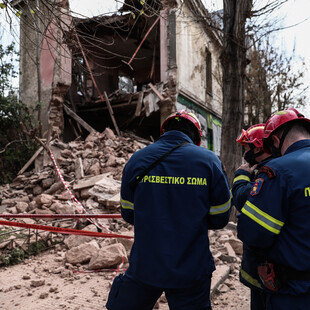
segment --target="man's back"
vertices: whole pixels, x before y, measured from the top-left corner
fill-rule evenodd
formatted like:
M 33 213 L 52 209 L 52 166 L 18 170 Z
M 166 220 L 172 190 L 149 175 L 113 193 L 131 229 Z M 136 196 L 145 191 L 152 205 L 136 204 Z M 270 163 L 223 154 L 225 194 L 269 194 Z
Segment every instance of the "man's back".
M 284 189 L 283 191 L 274 191 L 271 195 L 270 200 L 282 205 L 281 218 L 285 223 L 275 245 L 271 250 L 271 256 L 278 260 L 283 264 L 299 270 L 310 270 L 310 193 L 307 192 L 307 187 L 310 187 L 310 140 L 304 140 L 293 144 L 285 155 L 270 163 L 270 165 L 279 179 L 278 186 Z
M 214 269 L 213 259 L 209 249 L 208 234 L 208 228 L 223 228 L 229 220 L 230 196 L 227 180 L 222 170 L 221 163 L 214 153 L 189 143 L 174 151 L 141 180 L 134 192 L 130 189 L 130 185 L 140 173 L 159 157 L 176 145 L 190 139 L 181 132 L 171 131 L 162 136 L 156 143 L 134 154 L 124 170 L 122 189 L 122 199 L 133 202 L 134 213 L 132 215 L 128 210 L 122 213 L 125 220 L 134 215 L 135 241 L 131 255 L 128 275 L 134 274 L 137 279 L 148 284 L 165 287 L 186 287 L 211 274 Z
M 267 165 L 272 173 L 269 177 L 264 173 L 259 175 L 261 188 L 257 194 L 251 197 L 241 212 L 245 214 L 239 222 L 238 232 L 239 236 L 247 245 L 258 248 L 269 249 L 265 251 L 266 258 L 278 264 L 301 271 L 310 271 L 310 194 L 307 189 L 310 185 L 310 181 L 309 177 L 310 173 L 310 140 L 302 140 L 291 145 L 288 149 L 285 155 L 269 162 Z M 286 290 L 291 293 L 296 290 L 299 292 L 306 291 L 310 291 L 310 281 L 304 281 L 296 286 L 294 281 L 290 281 L 292 287 Z M 255 231 L 248 229 L 248 225 L 253 225 L 252 219 L 256 222 L 258 227 Z M 265 184 L 264 180 L 269 180 Z

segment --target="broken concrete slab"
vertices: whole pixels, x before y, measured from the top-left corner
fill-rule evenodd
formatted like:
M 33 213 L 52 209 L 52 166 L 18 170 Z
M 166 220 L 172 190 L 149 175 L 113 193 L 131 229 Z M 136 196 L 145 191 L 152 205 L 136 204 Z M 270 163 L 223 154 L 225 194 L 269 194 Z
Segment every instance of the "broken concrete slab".
M 122 263 L 127 263 L 128 261 L 127 254 L 124 245 L 120 243 L 116 243 L 105 247 L 100 249 L 97 253 L 97 255 L 92 257 L 89 263 L 88 268 L 88 269 L 92 270 L 106 268 L 110 268 L 114 266 L 116 266 Z
M 106 177 L 109 173 L 108 174 L 104 173 L 106 174 L 102 174 L 94 176 L 93 176 L 79 180 L 78 183 L 74 184 L 73 186 L 73 190 L 79 190 L 90 187 L 94 186 L 97 182 Z
M 229 265 L 218 265 L 220 266 L 216 266 L 216 269 L 213 273 L 211 283 L 211 289 L 210 296 L 212 299 L 212 297 L 216 292 L 219 287 L 227 278 L 231 271 L 231 269 Z

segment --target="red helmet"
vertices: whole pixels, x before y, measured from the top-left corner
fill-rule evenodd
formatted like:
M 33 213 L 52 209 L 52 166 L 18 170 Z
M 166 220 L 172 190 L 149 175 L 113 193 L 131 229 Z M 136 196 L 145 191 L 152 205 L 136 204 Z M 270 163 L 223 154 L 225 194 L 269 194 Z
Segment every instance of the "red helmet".
M 257 124 L 250 127 L 246 130 L 242 129 L 242 133 L 240 134 L 236 140 L 236 141 L 242 145 L 249 144 L 254 144 L 256 148 L 257 147 L 262 147 L 263 145 L 263 137 L 265 124 Z
M 263 138 L 264 145 L 265 151 L 270 151 L 269 148 L 268 143 L 269 145 L 269 139 L 274 132 L 280 127 L 290 122 L 295 121 L 301 121 L 310 123 L 310 119 L 305 118 L 297 109 L 293 108 L 288 108 L 290 109 L 283 110 L 276 113 L 269 118 L 266 123 Z
M 297 120 L 301 120 L 303 121 L 310 122 L 310 120 L 306 118 L 300 113 L 299 113 L 297 109 L 293 108 L 289 108 L 289 109 L 277 112 L 268 119 L 265 126 L 264 134 L 263 139 L 268 139 L 274 131 L 280 127 L 281 126 L 289 122 Z
M 168 121 L 172 119 L 182 118 L 186 119 L 192 123 L 195 127 L 197 130 L 197 137 L 199 137 L 198 142 L 196 143 L 199 147 L 201 143 L 202 131 L 200 122 L 198 119 L 196 115 L 183 109 L 180 110 L 168 116 L 162 124 L 161 129 L 160 127 L 160 132 L 161 136 L 164 132 L 165 134 L 165 127 Z

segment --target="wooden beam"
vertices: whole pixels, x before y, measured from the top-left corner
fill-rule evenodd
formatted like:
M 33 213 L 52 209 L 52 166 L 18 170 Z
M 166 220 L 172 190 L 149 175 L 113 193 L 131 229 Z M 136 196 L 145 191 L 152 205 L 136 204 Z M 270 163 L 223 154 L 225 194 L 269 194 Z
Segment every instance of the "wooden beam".
M 150 87 L 160 100 L 164 100 L 164 97 L 163 97 L 152 83 L 147 84 L 150 86 Z
M 68 107 L 65 105 L 63 105 L 64 109 L 67 114 L 68 115 L 78 122 L 78 123 L 90 133 L 95 131 L 97 131 L 88 124 Z
M 109 112 L 113 123 L 118 136 L 120 136 L 120 132 L 115 119 L 114 116 L 114 114 L 109 100 L 106 92 L 104 90 L 104 98 L 108 107 Z
M 143 99 L 144 91 L 142 91 L 139 93 L 137 105 L 136 107 L 135 116 L 140 116 L 141 112 L 142 105 Z
M 23 174 L 26 170 L 32 163 L 37 157 L 41 152 L 43 150 L 43 146 L 41 146 L 28 161 L 18 173 L 18 175 Z
M 108 108 L 108 106 L 105 107 L 91 108 L 80 110 L 79 113 L 90 112 L 98 111 L 103 110 L 107 110 Z M 132 106 L 137 104 L 137 101 L 131 101 L 129 104 L 129 102 L 118 104 L 114 104 L 113 106 L 114 110 L 115 108 L 119 108 L 127 106 Z

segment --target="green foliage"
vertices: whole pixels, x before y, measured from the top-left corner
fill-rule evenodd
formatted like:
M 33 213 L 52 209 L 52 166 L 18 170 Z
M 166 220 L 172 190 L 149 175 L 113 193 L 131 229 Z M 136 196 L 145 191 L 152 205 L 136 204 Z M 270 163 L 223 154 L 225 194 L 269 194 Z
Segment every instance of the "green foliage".
M 14 248 L 14 249 L 10 251 L 7 255 L 1 255 L 0 257 L 0 261 L 6 266 L 21 263 L 25 258 L 25 252 L 20 248 Z
M 7 266 L 21 263 L 24 259 L 28 258 L 33 255 L 37 255 L 45 251 L 48 247 L 47 243 L 41 240 L 37 241 L 39 242 L 31 243 L 28 249 L 24 250 L 21 248 L 17 247 L 13 249 L 8 251 L 0 256 L 0 265 L 4 265 Z
M 0 97 L 0 184 L 12 182 L 18 172 L 30 158 L 38 147 L 33 140 L 31 140 L 21 131 L 20 124 L 22 121 L 26 128 L 31 129 L 34 127 L 33 117 L 34 109 L 29 110 L 29 108 L 23 104 L 17 101 L 16 97 L 10 95 L 6 97 Z
M 27 251 L 27 255 L 29 256 L 32 255 L 36 255 L 41 253 L 44 252 L 45 249 L 46 251 L 47 245 L 44 241 L 40 240 L 38 242 L 30 244 L 29 251 Z
M 12 182 L 11 181 L 15 178 L 17 173 L 29 159 L 37 148 L 37 145 L 31 140 L 21 131 L 20 124 L 22 122 L 28 130 L 32 130 L 35 126 L 34 119 L 34 114 L 38 107 L 38 106 L 30 108 L 19 102 L 14 89 L 10 82 L 12 78 L 16 76 L 13 62 L 15 54 L 16 56 L 13 43 L 5 48 L 0 44 L 0 184 Z
M 12 93 L 14 89 L 10 82 L 11 78 L 15 78 L 17 76 L 17 72 L 15 70 L 14 64 L 15 60 L 15 56 L 17 56 L 15 49 L 14 43 L 11 44 L 5 47 L 1 44 L 0 45 L 0 97 L 3 97 L 6 92 L 11 93 Z

